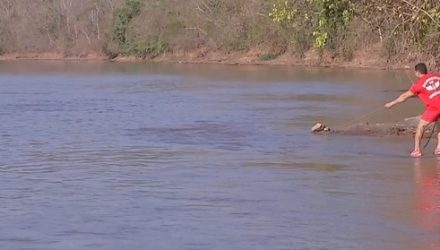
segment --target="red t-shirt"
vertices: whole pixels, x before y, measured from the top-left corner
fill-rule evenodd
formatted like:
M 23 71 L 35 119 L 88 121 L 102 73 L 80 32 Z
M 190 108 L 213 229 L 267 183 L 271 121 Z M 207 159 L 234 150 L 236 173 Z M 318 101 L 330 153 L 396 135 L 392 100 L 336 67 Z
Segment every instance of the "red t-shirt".
M 436 73 L 428 73 L 419 78 L 412 86 L 410 89 L 410 91 L 419 97 L 424 104 L 428 107 L 435 107 L 440 108 L 440 74 Z

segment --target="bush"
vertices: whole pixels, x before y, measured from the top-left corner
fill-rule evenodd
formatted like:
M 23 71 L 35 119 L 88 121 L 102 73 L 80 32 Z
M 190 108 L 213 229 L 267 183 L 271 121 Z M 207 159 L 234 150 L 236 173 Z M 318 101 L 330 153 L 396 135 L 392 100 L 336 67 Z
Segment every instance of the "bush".
M 129 46 L 129 39 L 127 36 L 128 29 L 131 22 L 140 12 L 141 8 L 141 4 L 140 0 L 126 0 L 125 5 L 120 8 L 115 10 L 114 14 L 114 18 L 112 28 L 112 40 L 118 43 L 121 48 L 125 48 Z
M 280 54 L 267 53 L 269 54 L 264 54 L 259 57 L 259 60 L 262 61 L 270 61 L 276 59 L 279 55 Z
M 117 45 L 112 41 L 107 41 L 109 40 L 105 41 L 101 44 L 101 52 L 105 55 L 110 59 L 113 59 L 117 57 L 119 53 L 118 45 Z
M 393 37 L 388 37 L 384 42 L 382 46 L 381 51 L 382 57 L 383 57 L 388 61 L 392 59 L 397 53 L 398 48 L 397 47 L 397 43 Z
M 167 50 L 168 46 L 167 40 L 166 42 L 160 34 L 159 36 L 153 37 L 149 39 L 142 43 L 137 44 L 137 45 L 130 50 L 128 52 L 138 57 L 145 58 L 153 58 L 163 53 Z

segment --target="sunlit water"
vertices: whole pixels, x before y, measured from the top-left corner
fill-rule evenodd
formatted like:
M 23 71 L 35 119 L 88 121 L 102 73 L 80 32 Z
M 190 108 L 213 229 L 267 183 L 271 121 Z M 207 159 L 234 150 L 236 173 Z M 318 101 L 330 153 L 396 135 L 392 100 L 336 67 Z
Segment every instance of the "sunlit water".
M 433 141 L 426 151 L 426 157 L 416 161 L 408 158 L 413 143 L 410 137 L 314 136 L 308 131 L 316 121 L 323 121 L 333 127 L 344 126 L 371 111 L 379 110 L 359 122 L 394 122 L 422 112 L 415 99 L 390 112 L 381 109 L 384 103 L 409 86 L 411 75 L 407 72 L 313 69 L 284 67 L 199 65 L 158 65 L 136 64 L 8 62 L 0 64 L 0 249 L 323 249 L 440 249 L 440 164 L 432 155 Z

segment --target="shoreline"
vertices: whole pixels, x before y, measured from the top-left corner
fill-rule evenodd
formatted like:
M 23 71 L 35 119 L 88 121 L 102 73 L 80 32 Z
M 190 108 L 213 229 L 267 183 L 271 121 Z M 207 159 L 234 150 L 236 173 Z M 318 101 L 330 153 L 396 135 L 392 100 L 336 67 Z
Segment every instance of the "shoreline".
M 101 53 L 94 52 L 77 55 L 66 55 L 62 53 L 47 52 L 41 53 L 6 53 L 0 56 L 0 62 L 19 61 L 77 61 L 100 62 L 129 63 L 155 62 L 162 63 L 189 64 L 210 64 L 233 65 L 256 65 L 279 66 L 290 66 L 303 67 L 326 68 L 365 69 L 390 70 L 406 70 L 410 68 L 413 63 L 407 63 L 403 61 L 391 62 L 386 61 L 370 51 L 361 51 L 356 53 L 351 60 L 345 60 L 341 58 L 333 56 L 329 53 L 319 53 L 313 50 L 308 51 L 301 59 L 288 52 L 277 55 L 265 53 L 261 50 L 251 50 L 244 52 L 229 52 L 213 51 L 205 49 L 198 49 L 191 51 L 177 51 L 165 53 L 153 58 L 146 59 L 133 56 L 118 56 L 112 59 Z M 262 60 L 265 55 L 272 55 L 275 57 L 268 60 Z

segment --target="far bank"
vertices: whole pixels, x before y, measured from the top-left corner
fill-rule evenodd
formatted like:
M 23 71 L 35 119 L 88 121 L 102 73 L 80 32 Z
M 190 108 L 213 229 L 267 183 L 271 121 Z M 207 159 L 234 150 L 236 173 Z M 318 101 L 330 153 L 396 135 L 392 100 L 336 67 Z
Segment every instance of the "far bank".
M 256 48 L 246 51 L 234 51 L 228 52 L 203 48 L 191 50 L 177 50 L 163 53 L 155 57 L 139 57 L 123 55 L 117 55 L 112 58 L 109 56 L 99 52 L 89 52 L 75 55 L 56 52 L 26 53 L 7 53 L 0 55 L 0 61 L 35 60 L 78 61 L 109 61 L 117 63 L 130 62 L 158 62 L 192 64 L 214 64 L 237 65 L 268 65 L 291 66 L 325 67 L 336 68 L 371 69 L 411 69 L 413 65 L 419 62 L 425 62 L 430 66 L 431 70 L 437 70 L 434 59 L 428 56 L 418 55 L 407 55 L 409 57 L 390 60 L 384 59 L 380 54 L 379 49 L 373 48 L 355 52 L 349 58 L 345 58 L 336 54 L 316 49 L 310 50 L 300 57 L 289 51 L 277 51 L 261 48 Z

